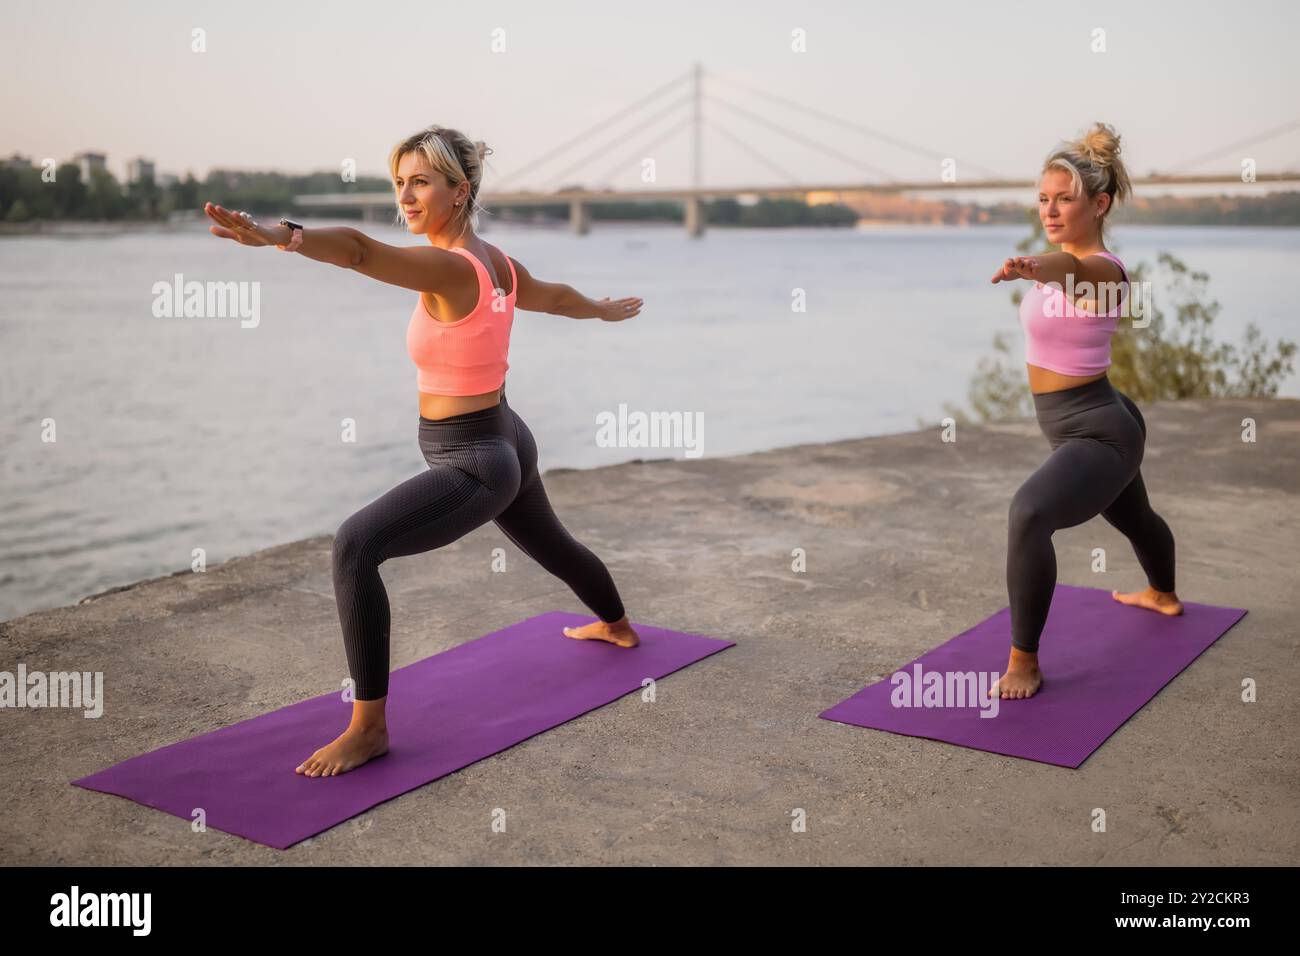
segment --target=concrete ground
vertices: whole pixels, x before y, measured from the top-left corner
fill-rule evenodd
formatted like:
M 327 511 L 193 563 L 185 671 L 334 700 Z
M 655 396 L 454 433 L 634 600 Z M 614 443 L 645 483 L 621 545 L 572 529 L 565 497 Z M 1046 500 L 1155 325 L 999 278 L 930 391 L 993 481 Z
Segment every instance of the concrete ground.
M 665 460 L 547 474 L 547 486 L 561 518 L 611 566 L 634 620 L 735 640 L 737 646 L 660 681 L 653 705 L 632 695 L 384 804 L 284 852 L 214 830 L 195 835 L 185 821 L 117 797 L 69 786 L 69 781 L 140 753 L 334 689 L 347 674 L 332 592 L 328 536 L 272 548 L 207 570 L 158 579 L 0 624 L 1 670 L 103 670 L 108 704 L 100 720 L 59 709 L 0 711 L 0 862 L 7 864 L 1003 864 L 1300 864 L 1300 809 L 1296 569 L 1300 551 L 1300 401 L 1165 402 L 1144 408 L 1150 434 L 1143 470 L 1153 502 L 1177 535 L 1179 592 L 1186 600 L 1248 608 L 1248 614 L 1075 771 L 821 720 L 817 713 L 1005 606 L 1006 513 L 1011 494 L 1049 451 L 1034 422 L 959 429 L 956 444 L 941 443 L 938 429 L 719 459 Z M 442 551 L 388 562 L 382 570 L 393 604 L 393 668 L 551 608 L 584 611 L 576 599 L 489 526 Z M 1134 590 L 1145 582 L 1125 540 L 1097 519 L 1055 536 L 1061 583 Z M 506 548 L 509 571 L 489 573 L 491 549 Z M 1107 548 L 1109 572 L 1091 573 L 1090 551 Z M 491 833 L 494 807 L 508 808 L 508 833 Z M 1258 442 L 1240 441 L 1245 417 L 1258 422 Z M 794 548 L 806 549 L 807 572 L 790 571 Z M 1142 666 L 1138 656 L 1097 662 L 1098 667 Z M 1257 681 L 1257 702 L 1240 700 L 1244 678 Z M 791 831 L 795 807 L 807 811 L 807 832 Z M 1093 833 L 1091 813 L 1106 809 L 1107 832 Z

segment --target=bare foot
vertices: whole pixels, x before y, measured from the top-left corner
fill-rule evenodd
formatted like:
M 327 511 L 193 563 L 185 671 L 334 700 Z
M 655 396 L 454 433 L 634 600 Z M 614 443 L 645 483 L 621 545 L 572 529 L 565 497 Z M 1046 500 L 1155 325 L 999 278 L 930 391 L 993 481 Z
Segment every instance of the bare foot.
M 621 647 L 630 648 L 639 645 L 639 637 L 630 624 L 626 616 L 616 622 L 608 623 L 599 620 L 579 628 L 567 627 L 563 628 L 564 636 L 580 640 L 603 640 Z
M 1122 593 L 1112 590 L 1112 597 L 1117 601 L 1126 605 L 1143 607 L 1171 616 L 1182 615 L 1184 608 L 1174 592 L 1161 592 L 1149 586 L 1141 592 Z
M 334 741 L 318 750 L 296 768 L 295 772 L 311 777 L 338 775 L 360 766 L 370 760 L 387 753 L 389 740 L 386 726 L 351 726 Z
M 989 697 L 998 696 L 1002 699 L 1026 699 L 1033 696 L 1040 688 L 1043 682 L 1043 677 L 1038 665 L 1037 654 L 1028 652 L 1012 647 L 1006 671 L 990 689 Z

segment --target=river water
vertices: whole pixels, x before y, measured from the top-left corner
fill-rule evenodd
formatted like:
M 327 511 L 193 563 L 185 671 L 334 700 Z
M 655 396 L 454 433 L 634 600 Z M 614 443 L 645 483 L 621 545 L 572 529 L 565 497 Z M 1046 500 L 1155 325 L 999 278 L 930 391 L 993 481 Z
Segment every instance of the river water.
M 99 590 L 190 567 L 192 549 L 203 547 L 209 564 L 276 544 L 334 531 L 349 514 L 424 466 L 417 443 L 416 375 L 405 352 L 405 326 L 418 295 L 298 256 L 217 240 L 202 229 L 92 237 L 34 236 L 0 240 L 0 619 L 71 602 Z M 639 318 L 618 324 L 519 312 L 514 323 L 507 394 L 540 441 L 542 468 L 598 466 L 636 458 L 685 457 L 685 449 L 605 447 L 596 439 L 600 413 L 666 411 L 703 416 L 702 453 L 714 457 L 790 445 L 911 430 L 940 418 L 944 401 L 963 404 L 968 380 L 998 329 L 1019 332 L 1008 286 L 987 281 L 1027 228 L 886 226 L 847 230 L 714 230 L 694 241 L 677 226 L 599 226 L 585 238 L 559 230 L 496 226 L 483 235 L 543 279 L 568 282 L 592 297 L 638 295 L 647 301 Z M 1235 342 L 1251 320 L 1270 338 L 1300 338 L 1289 282 L 1300 250 L 1300 229 L 1120 228 L 1109 244 L 1130 266 L 1167 249 L 1211 277 L 1210 294 L 1222 304 L 1216 335 Z M 156 317 L 156 286 L 179 274 L 187 281 L 247 283 L 258 292 L 258 319 Z M 364 230 L 389 243 L 410 243 L 404 231 L 368 224 Z M 1291 376 L 1281 393 L 1300 396 L 1300 376 Z M 343 420 L 355 422 L 355 441 L 342 441 Z

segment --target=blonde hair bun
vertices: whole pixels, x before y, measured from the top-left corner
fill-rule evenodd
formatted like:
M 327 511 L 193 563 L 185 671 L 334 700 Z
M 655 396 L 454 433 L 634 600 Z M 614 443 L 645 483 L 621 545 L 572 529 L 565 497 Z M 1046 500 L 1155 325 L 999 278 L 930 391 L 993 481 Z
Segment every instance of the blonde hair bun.
M 1113 166 L 1118 159 L 1120 152 L 1120 137 L 1113 128 L 1106 124 L 1098 122 L 1077 142 L 1081 149 L 1095 165 L 1105 168 Z
M 1112 198 L 1101 221 L 1103 232 L 1110 213 L 1115 205 L 1131 195 L 1131 182 L 1124 163 L 1120 156 L 1120 137 L 1113 127 L 1097 121 L 1078 139 L 1060 144 L 1046 157 L 1042 173 L 1061 168 L 1070 175 L 1076 195 L 1085 195 L 1091 199 L 1103 193 Z

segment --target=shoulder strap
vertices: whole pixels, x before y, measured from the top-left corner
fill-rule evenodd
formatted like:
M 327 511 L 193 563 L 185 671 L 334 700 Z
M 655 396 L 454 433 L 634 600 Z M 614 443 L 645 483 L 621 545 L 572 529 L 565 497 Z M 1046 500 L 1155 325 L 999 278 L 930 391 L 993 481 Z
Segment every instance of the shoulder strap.
M 1127 283 L 1130 281 L 1128 276 L 1127 269 L 1119 258 L 1108 252 L 1104 252 L 1094 254 L 1108 259 L 1114 262 L 1118 265 L 1121 270 L 1124 282 Z
M 464 247 L 453 247 L 451 251 L 461 253 L 468 259 L 474 268 L 479 292 L 472 314 L 477 313 L 487 297 L 492 294 L 492 285 L 490 276 L 482 262 L 471 252 Z
M 463 254 L 475 265 L 481 265 L 478 259 L 465 247 L 453 247 L 450 251 Z

